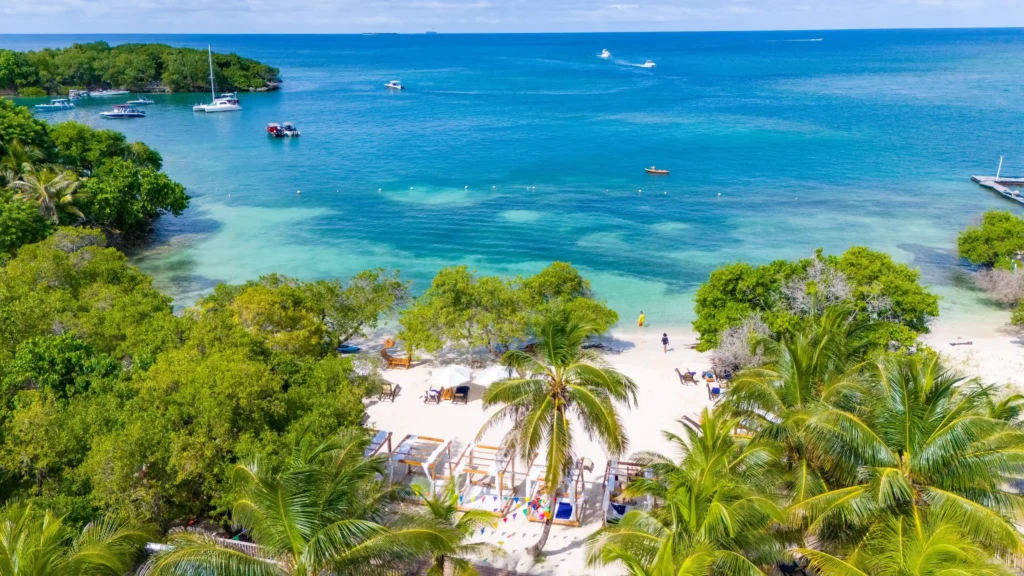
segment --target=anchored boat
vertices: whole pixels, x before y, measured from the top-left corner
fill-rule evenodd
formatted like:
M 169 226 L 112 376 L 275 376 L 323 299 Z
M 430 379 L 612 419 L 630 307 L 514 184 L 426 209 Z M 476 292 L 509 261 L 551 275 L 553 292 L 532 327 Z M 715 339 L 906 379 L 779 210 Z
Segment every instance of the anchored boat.
M 101 117 L 113 119 L 134 118 L 145 117 L 145 112 L 136 109 L 127 104 L 122 104 L 113 106 L 113 110 L 99 113 Z
M 645 168 L 645 172 L 649 174 L 662 175 L 669 175 L 669 170 L 662 169 L 658 169 L 654 166 L 649 168 Z
M 75 108 L 74 104 L 67 99 L 54 99 L 48 104 L 38 104 L 34 106 L 34 110 L 41 112 L 55 111 L 70 110 Z
M 238 111 L 242 110 L 236 92 L 222 94 L 219 98 L 216 94 L 215 83 L 212 62 L 212 49 L 208 44 L 208 56 L 210 75 L 212 103 L 208 104 L 197 104 L 193 106 L 193 112 L 219 112 Z

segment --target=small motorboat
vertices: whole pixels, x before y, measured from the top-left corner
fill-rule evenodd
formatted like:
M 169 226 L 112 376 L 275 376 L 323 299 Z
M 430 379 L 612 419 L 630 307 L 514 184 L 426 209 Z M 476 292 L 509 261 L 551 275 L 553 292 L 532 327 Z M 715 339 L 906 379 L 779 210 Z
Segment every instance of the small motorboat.
M 342 354 L 349 354 L 358 353 L 361 351 L 360 347 L 349 344 L 345 343 L 347 344 L 343 344 L 337 348 L 337 351 Z
M 96 91 L 91 91 L 87 94 L 92 97 L 122 96 L 130 94 L 130 92 L 126 90 L 100 90 Z
M 113 110 L 99 113 L 100 117 L 115 119 L 145 117 L 145 112 L 136 109 L 127 104 L 114 105 Z
M 70 110 L 75 108 L 74 104 L 67 99 L 54 99 L 48 104 L 38 104 L 34 106 L 34 110 L 42 112 Z
M 603 49 L 601 53 L 599 55 L 600 58 L 606 58 L 604 59 L 610 58 L 611 54 L 607 49 Z
M 654 165 L 649 168 L 645 168 L 645 172 L 649 174 L 662 175 L 668 175 L 670 170 L 661 169 L 657 169 Z
M 644 64 L 640 65 L 640 67 L 647 68 L 653 68 L 657 65 L 651 60 L 646 60 Z
M 86 98 L 89 96 L 89 92 L 86 90 L 81 90 L 71 89 L 68 94 L 70 99 L 74 100 L 79 99 Z
M 277 123 L 268 123 L 266 130 L 269 135 L 276 138 L 284 137 L 284 133 L 283 129 L 281 125 Z
M 301 134 L 293 122 L 284 122 L 282 126 L 282 130 L 285 137 L 299 137 Z
M 391 80 L 385 84 L 385 87 L 389 89 L 403 90 L 404 86 L 397 80 Z
M 141 105 L 150 105 L 156 103 L 151 99 L 145 97 L 141 97 L 137 99 L 127 101 L 127 105 L 128 104 L 136 106 Z

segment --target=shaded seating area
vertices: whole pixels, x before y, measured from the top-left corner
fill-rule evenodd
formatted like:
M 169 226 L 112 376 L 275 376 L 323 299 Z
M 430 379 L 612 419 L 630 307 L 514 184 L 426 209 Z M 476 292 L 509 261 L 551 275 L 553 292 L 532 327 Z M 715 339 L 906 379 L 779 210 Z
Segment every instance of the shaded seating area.
M 445 482 L 454 477 L 453 469 L 454 465 L 451 454 L 452 441 L 445 439 L 408 434 L 391 450 L 388 466 L 389 480 L 393 483 L 400 483 L 410 488 L 415 484 L 419 485 L 429 494 L 436 495 Z M 411 492 L 404 495 L 407 499 L 417 501 Z
M 396 343 L 393 338 L 389 338 L 384 341 L 381 351 L 381 355 L 385 363 L 385 369 L 390 369 L 401 368 L 408 369 L 411 364 L 411 355 L 407 355 L 399 357 L 393 356 L 389 353 L 389 349 L 395 347 Z
M 511 511 L 512 507 L 526 499 L 515 493 L 517 483 L 514 458 L 507 458 L 502 455 L 499 447 L 474 443 L 468 446 L 459 458 L 456 468 L 459 498 L 459 509 L 463 511 L 483 510 L 497 517 L 503 517 Z
M 548 514 L 553 515 L 552 524 L 577 527 L 582 524 L 586 504 L 585 483 L 586 458 L 580 457 L 575 463 L 558 488 L 550 496 L 545 485 L 547 466 L 539 456 L 529 468 L 526 480 L 526 491 L 528 495 L 527 514 L 528 519 L 533 522 L 544 522 Z
M 624 491 L 628 484 L 635 479 L 645 477 L 647 470 L 642 465 L 632 462 L 610 460 L 606 466 L 603 499 L 604 516 L 601 521 L 605 524 L 616 524 L 626 513 L 635 508 L 646 508 L 646 499 L 639 499 L 625 496 Z
M 370 458 L 379 454 L 390 454 L 392 451 L 392 433 L 381 430 L 371 430 L 373 436 L 364 453 L 365 458 Z
M 462 385 L 455 387 L 452 399 L 453 404 L 457 403 L 468 404 L 470 387 L 467 385 Z

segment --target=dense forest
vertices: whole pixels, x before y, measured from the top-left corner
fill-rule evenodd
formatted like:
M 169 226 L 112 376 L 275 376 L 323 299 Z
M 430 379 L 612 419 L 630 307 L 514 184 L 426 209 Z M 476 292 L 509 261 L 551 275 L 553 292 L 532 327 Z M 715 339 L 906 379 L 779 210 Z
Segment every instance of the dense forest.
M 210 90 L 208 56 L 206 51 L 187 48 L 176 48 L 161 44 L 125 44 L 112 47 L 103 41 L 75 45 L 65 48 L 23 52 L 0 50 L 0 93 L 34 96 L 65 94 L 71 89 L 119 88 L 140 92 L 201 92 Z M 216 88 L 227 91 L 275 89 L 279 80 L 279 69 L 233 54 L 214 54 L 213 59 Z
M 98 228 L 119 245 L 146 239 L 154 219 L 164 213 L 179 214 L 188 206 L 189 198 L 183 186 L 169 178 L 162 170 L 162 156 L 141 142 L 128 142 L 122 133 L 111 130 L 98 130 L 77 122 L 65 122 L 52 125 L 34 118 L 28 109 L 0 98 L 0 254 L 13 252 L 22 244 L 46 238 L 59 225 L 78 225 Z

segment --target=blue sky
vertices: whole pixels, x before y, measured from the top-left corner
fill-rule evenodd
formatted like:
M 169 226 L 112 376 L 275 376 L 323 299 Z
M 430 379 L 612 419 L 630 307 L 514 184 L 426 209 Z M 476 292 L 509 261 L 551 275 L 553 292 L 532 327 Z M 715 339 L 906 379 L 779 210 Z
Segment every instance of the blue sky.
M 430 29 L 445 32 L 651 31 L 939 27 L 1024 26 L 1024 0 L 449 0 L 0 0 L 0 33 L 68 33 L 81 32 L 136 33 L 249 33 L 272 32 L 344 33 L 372 31 L 419 32 Z

